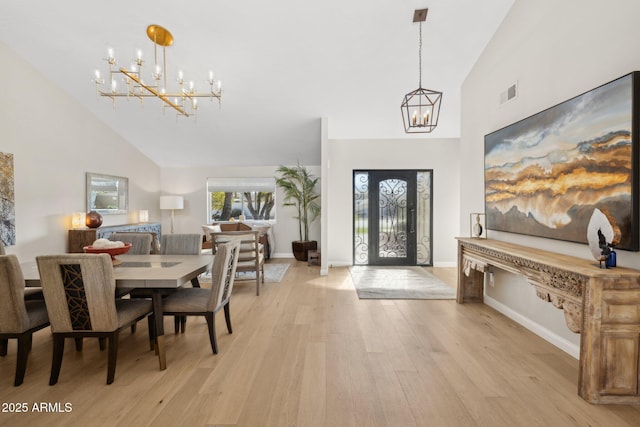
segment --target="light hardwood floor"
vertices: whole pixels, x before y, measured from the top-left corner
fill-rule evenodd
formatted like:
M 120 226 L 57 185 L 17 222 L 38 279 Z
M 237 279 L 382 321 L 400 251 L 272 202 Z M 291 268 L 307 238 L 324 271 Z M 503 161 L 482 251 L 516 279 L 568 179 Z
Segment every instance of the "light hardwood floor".
M 9 403 L 28 403 L 29 413 L 0 413 L 0 425 L 15 426 L 237 426 L 362 427 L 455 426 L 640 426 L 640 407 L 590 405 L 577 396 L 577 361 L 487 306 L 478 304 L 457 305 L 454 301 L 394 300 L 358 300 L 346 268 L 332 268 L 328 277 L 320 277 L 318 268 L 294 261 L 282 283 L 266 284 L 257 298 L 252 284 L 239 284 L 234 290 L 231 305 L 234 334 L 227 334 L 222 313 L 217 317 L 220 354 L 211 355 L 204 319 L 190 318 L 185 334 L 173 335 L 172 318 L 166 318 L 168 370 L 159 372 L 157 358 L 148 350 L 146 322 L 141 322 L 135 335 L 126 332 L 121 335 L 115 383 L 106 386 L 106 353 L 99 352 L 97 342 L 85 339 L 84 352 L 76 353 L 72 341 L 67 342 L 59 383 L 48 387 L 52 343 L 49 328 L 36 334 L 24 384 L 14 389 L 15 343 L 10 343 L 8 356 L 0 359 L 0 410 L 10 409 Z M 32 406 L 42 404 L 71 404 L 71 413 L 35 413 Z M 455 287 L 456 270 L 435 268 L 431 271 Z

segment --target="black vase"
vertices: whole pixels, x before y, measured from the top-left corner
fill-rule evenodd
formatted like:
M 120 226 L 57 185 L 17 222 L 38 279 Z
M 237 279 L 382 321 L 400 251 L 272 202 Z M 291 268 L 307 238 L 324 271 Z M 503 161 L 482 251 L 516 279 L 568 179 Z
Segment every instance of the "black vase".
M 90 228 L 97 228 L 101 226 L 103 221 L 102 215 L 95 211 L 91 211 L 86 214 L 86 226 Z

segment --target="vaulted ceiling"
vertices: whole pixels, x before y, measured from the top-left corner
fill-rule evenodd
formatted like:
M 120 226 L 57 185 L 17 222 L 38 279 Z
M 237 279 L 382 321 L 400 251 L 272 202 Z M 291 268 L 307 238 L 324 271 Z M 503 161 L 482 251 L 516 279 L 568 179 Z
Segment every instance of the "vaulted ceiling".
M 264 1 L 198 0 L 176 2 L 146 0 L 98 2 L 79 0 L 56 2 L 36 0 L 3 0 L 0 4 L 0 39 L 48 79 L 161 167 L 237 165 L 252 166 L 320 162 L 320 117 L 329 118 L 329 138 L 459 138 L 460 120 L 460 86 L 515 0 L 393 0 L 372 2 L 365 0 L 286 0 Z M 124 67 L 140 48 L 148 61 L 152 59 L 153 45 L 144 32 L 149 24 L 159 24 L 171 31 L 176 41 L 167 50 L 167 73 L 174 78 L 180 69 L 203 90 L 210 69 L 223 81 L 222 105 L 202 99 L 196 120 L 176 117 L 169 109 L 163 113 L 159 100 L 147 99 L 142 107 L 139 101 L 118 99 L 114 108 L 110 99 L 96 97 L 93 70 L 107 71 L 106 52 L 110 46 Z M 404 94 L 418 88 L 418 57 L 419 25 L 412 23 L 413 10 L 429 7 L 429 16 L 423 25 L 422 86 L 444 92 L 439 126 L 431 134 L 405 135 L 399 107 Z

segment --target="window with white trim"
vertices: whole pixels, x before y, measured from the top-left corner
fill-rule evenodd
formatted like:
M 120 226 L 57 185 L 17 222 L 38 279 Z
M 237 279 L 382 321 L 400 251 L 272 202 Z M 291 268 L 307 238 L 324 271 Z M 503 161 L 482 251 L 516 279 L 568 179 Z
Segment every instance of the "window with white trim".
M 252 178 L 207 178 L 207 217 L 209 222 L 236 220 L 259 220 L 275 222 L 276 216 L 275 195 L 276 191 L 275 178 L 271 177 L 256 177 Z

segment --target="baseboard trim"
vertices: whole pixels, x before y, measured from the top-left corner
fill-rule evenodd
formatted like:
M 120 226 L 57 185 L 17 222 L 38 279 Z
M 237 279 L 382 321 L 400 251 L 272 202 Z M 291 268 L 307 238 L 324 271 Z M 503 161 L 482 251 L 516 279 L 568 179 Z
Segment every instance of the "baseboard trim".
M 576 359 L 579 359 L 580 351 L 579 346 L 567 340 L 528 318 L 515 311 L 496 300 L 484 294 L 484 303 L 518 323 L 542 338 L 564 351 Z
M 434 267 L 457 267 L 457 262 L 434 262 Z
M 331 267 L 349 267 L 353 265 L 351 262 L 341 261 L 328 261 L 328 266 Z
M 329 261 L 328 265 L 331 267 L 349 267 L 353 265 L 350 261 Z M 436 262 L 435 264 L 434 262 L 434 267 L 456 267 L 458 263 L 454 262 Z
M 290 253 L 273 253 L 275 254 L 271 254 L 270 258 L 287 258 L 294 259 L 293 255 Z

